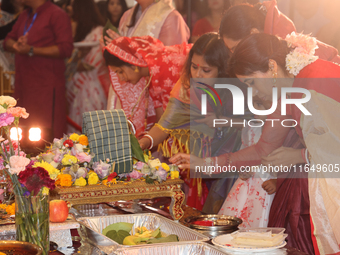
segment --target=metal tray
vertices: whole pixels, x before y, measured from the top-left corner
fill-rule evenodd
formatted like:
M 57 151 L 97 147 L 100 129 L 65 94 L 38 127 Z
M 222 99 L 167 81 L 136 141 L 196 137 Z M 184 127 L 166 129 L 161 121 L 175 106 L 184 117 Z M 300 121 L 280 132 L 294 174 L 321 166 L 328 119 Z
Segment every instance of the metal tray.
M 137 227 L 145 226 L 146 228 L 154 230 L 160 227 L 161 231 L 167 234 L 176 234 L 179 238 L 179 242 L 176 242 L 176 244 L 184 243 L 188 243 L 202 241 L 209 241 L 210 239 L 204 235 L 197 232 L 191 229 L 157 214 L 147 213 L 145 214 L 114 215 L 110 216 L 94 217 L 81 217 L 76 220 L 86 228 L 86 236 L 92 244 L 94 244 L 103 251 L 109 254 L 108 250 L 109 251 L 115 250 L 119 248 L 129 248 L 132 246 L 121 245 L 103 235 L 102 234 L 102 230 L 109 225 L 115 223 L 119 222 L 123 222 L 134 223 L 133 230 Z M 157 244 L 145 244 L 143 245 L 137 245 L 133 247 L 144 247 L 153 246 Z
M 213 246 L 206 243 L 196 242 L 198 243 L 190 243 L 172 244 L 166 243 L 168 244 L 158 245 L 160 244 L 150 247 L 133 247 L 126 249 L 120 249 L 115 251 L 115 255 L 158 255 L 162 254 L 181 255 L 222 255 L 229 254 Z M 109 254 L 112 255 L 114 254 Z

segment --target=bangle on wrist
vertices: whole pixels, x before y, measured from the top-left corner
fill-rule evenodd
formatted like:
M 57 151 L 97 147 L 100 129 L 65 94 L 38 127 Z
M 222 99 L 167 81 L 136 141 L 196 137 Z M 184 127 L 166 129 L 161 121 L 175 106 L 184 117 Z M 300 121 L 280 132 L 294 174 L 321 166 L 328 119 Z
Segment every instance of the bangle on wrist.
M 154 144 L 154 140 L 153 140 L 152 136 L 151 136 L 147 134 L 143 136 L 144 139 L 144 137 L 149 139 L 150 141 L 150 145 L 148 149 L 151 150 L 152 149 Z
M 136 134 L 136 130 L 133 123 L 132 124 L 132 120 L 131 122 L 128 118 L 127 121 L 130 125 L 133 133 L 135 136 Z

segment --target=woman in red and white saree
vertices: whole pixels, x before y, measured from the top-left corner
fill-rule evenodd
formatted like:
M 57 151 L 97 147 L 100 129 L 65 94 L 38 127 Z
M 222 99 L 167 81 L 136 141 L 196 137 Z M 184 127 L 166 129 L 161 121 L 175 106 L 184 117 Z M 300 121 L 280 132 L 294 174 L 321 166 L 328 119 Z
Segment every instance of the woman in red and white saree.
M 248 166 L 257 165 L 261 163 L 275 166 L 292 166 L 299 164 L 308 163 L 312 171 L 299 173 L 302 178 L 288 180 L 287 184 L 282 192 L 286 197 L 280 197 L 287 203 L 273 212 L 273 203 L 270 215 L 270 221 L 274 222 L 273 217 L 282 218 L 288 234 L 288 244 L 309 254 L 340 254 L 340 232 L 340 213 L 340 198 L 338 172 L 335 172 L 339 165 L 340 147 L 340 133 L 337 125 L 340 121 L 339 113 L 340 105 L 340 67 L 336 64 L 319 59 L 314 55 L 316 47 L 316 39 L 302 35 L 295 35 L 285 41 L 281 40 L 274 36 L 265 34 L 255 34 L 248 37 L 237 46 L 230 62 L 231 71 L 242 81 L 248 84 L 253 90 L 256 95 L 266 101 L 271 101 L 273 87 L 276 86 L 279 92 L 278 99 L 281 95 L 280 90 L 284 87 L 303 88 L 308 90 L 311 95 L 311 99 L 303 105 L 312 115 L 305 115 L 294 105 L 287 105 L 287 115 L 281 115 L 280 101 L 277 109 L 266 119 L 277 119 L 279 124 L 272 127 L 272 122 L 266 122 L 263 128 L 262 136 L 257 144 L 235 153 L 224 154 L 217 159 L 219 165 Z M 295 119 L 297 133 L 306 145 L 306 149 L 300 149 L 301 153 L 296 153 L 297 149 L 281 147 L 290 129 L 282 126 L 280 122 L 286 119 Z M 176 155 L 172 161 L 183 162 L 188 162 L 188 157 L 184 155 Z M 318 166 L 327 165 L 327 170 L 333 168 L 333 172 L 317 172 Z M 290 93 L 290 98 L 302 98 L 302 93 Z M 295 207 L 289 213 L 285 214 L 292 203 Z M 287 178 L 291 177 L 295 172 L 287 173 Z M 298 167 L 296 173 L 301 171 Z
M 288 42 L 280 40 L 274 36 L 262 34 L 252 36 L 242 42 L 236 49 L 231 61 L 233 71 L 240 79 L 257 91 L 257 95 L 261 98 L 270 100 L 272 96 L 272 85 L 255 78 L 279 78 L 275 85 L 279 90 L 286 87 L 303 88 L 309 91 L 312 99 L 302 105 L 309 111 L 311 115 L 302 114 L 301 110 L 295 105 L 287 105 L 287 115 L 283 119 L 294 119 L 298 125 L 294 127 L 306 146 L 302 151 L 300 159 L 291 157 L 293 149 L 289 148 L 274 151 L 275 156 L 265 158 L 265 164 L 274 159 L 286 160 L 286 166 L 289 161 L 294 164 L 299 163 L 308 163 L 310 170 L 308 174 L 308 189 L 310 205 L 311 225 L 311 235 L 315 254 L 338 254 L 340 250 L 340 225 L 340 193 L 338 188 L 340 184 L 339 173 L 334 173 L 339 165 L 340 147 L 340 134 L 338 126 L 340 119 L 339 115 L 340 103 L 340 66 L 320 59 L 315 56 L 316 40 L 307 36 L 297 35 L 287 38 Z M 289 98 L 294 99 L 302 99 L 304 93 L 290 93 Z M 320 172 L 316 169 L 327 164 L 327 169 Z M 278 137 L 284 137 L 285 133 L 275 132 Z M 309 233 L 302 230 L 299 235 L 309 235 Z M 288 45 L 295 45 L 293 50 Z M 252 64 L 252 69 L 245 70 Z M 259 59 L 263 61 L 261 66 Z M 333 174 L 331 169 L 333 166 Z
M 139 86 L 129 86 L 125 87 L 123 83 L 133 83 L 128 80 L 116 82 L 112 82 L 113 87 L 121 102 L 122 108 L 131 119 L 136 129 L 136 135 L 139 136 L 144 133 L 146 116 L 153 115 L 153 109 L 159 108 L 164 111 L 169 100 L 171 90 L 179 78 L 187 55 L 192 45 L 184 43 L 179 45 L 169 46 L 164 46 L 162 42 L 149 36 L 142 37 L 121 37 L 113 41 L 105 47 L 104 56 L 106 51 L 110 54 L 115 56 L 125 63 L 136 68 L 133 72 L 138 72 L 139 68 L 148 68 L 148 73 L 144 76 L 140 75 L 140 80 L 136 81 Z M 110 67 L 111 79 L 119 79 L 115 72 Z M 133 116 L 129 115 L 135 106 Z M 150 83 L 147 90 L 146 87 L 150 81 Z

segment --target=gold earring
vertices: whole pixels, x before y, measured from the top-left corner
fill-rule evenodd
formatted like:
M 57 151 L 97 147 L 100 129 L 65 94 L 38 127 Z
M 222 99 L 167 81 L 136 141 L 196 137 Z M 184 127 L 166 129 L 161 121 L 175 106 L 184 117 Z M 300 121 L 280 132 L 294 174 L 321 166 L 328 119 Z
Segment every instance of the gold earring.
M 273 87 L 276 87 L 276 85 L 277 73 L 275 73 L 277 72 L 273 73 Z
M 136 65 L 134 72 L 139 73 L 139 69 Z

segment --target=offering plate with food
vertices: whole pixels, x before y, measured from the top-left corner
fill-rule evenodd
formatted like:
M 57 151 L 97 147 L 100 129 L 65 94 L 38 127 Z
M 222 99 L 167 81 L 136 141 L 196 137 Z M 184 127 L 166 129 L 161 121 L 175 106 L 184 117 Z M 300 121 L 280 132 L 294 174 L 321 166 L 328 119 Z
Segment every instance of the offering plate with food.
M 222 248 L 230 251 L 251 252 L 263 252 L 278 249 L 285 246 L 286 242 L 285 240 L 288 235 L 284 234 L 285 228 L 251 228 L 249 229 L 243 229 L 230 234 L 223 235 L 216 237 L 212 240 L 212 243 Z

